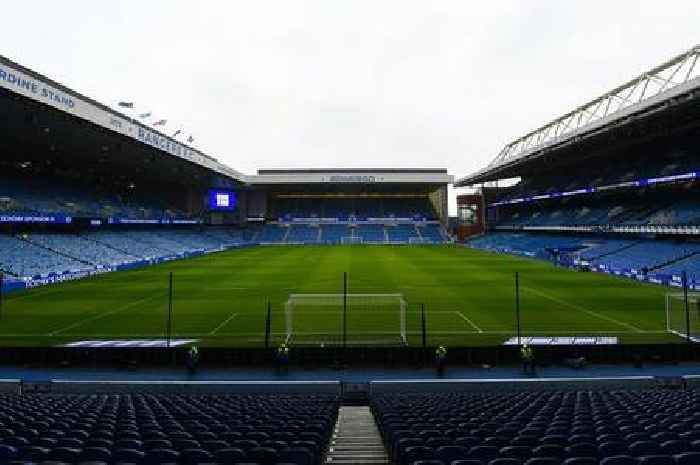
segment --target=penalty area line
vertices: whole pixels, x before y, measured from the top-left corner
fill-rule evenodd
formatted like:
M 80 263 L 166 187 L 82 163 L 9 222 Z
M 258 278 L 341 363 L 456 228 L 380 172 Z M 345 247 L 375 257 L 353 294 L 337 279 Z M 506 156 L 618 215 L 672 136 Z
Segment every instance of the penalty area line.
M 630 329 L 637 333 L 644 333 L 645 331 L 635 326 L 618 320 L 588 309 L 557 298 L 541 291 L 539 291 L 529 287 L 521 286 L 522 288 L 547 299 L 560 304 L 598 318 Z
M 211 336 L 215 335 L 217 332 L 232 320 L 239 314 L 237 313 L 232 313 L 230 316 L 212 330 L 208 335 Z
M 461 311 L 456 311 L 453 313 L 455 313 L 466 322 L 470 325 L 479 333 L 483 333 L 483 330 L 478 326 L 470 319 L 464 315 Z
M 145 302 L 153 299 L 157 297 L 164 297 L 159 293 L 154 295 L 153 295 L 125 305 L 117 308 L 117 309 L 109 311 L 80 320 L 75 323 L 59 329 L 47 334 L 47 336 L 55 336 L 69 330 L 114 314 L 128 310 Z

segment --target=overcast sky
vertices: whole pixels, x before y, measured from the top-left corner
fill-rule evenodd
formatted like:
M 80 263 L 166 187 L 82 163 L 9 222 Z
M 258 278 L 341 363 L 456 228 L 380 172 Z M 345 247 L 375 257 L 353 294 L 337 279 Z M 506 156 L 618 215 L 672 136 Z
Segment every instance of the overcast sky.
M 120 100 L 135 101 L 137 113 L 153 111 L 154 117 L 168 119 L 167 133 L 180 129 L 196 138 L 195 146 L 241 172 L 252 173 L 261 168 L 314 167 L 444 167 L 459 177 L 483 167 L 510 141 L 668 59 L 700 43 L 700 1 L 485 1 L 331 0 L 307 1 L 204 1 L 142 0 L 134 1 L 44 1 L 3 3 L 1 54 L 113 107 Z

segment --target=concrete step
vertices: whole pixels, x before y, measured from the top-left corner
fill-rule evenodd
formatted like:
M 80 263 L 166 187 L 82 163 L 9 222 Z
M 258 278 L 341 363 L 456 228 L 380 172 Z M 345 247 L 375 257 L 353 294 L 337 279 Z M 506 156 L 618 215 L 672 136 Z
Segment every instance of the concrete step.
M 388 465 L 389 461 L 373 416 L 368 406 L 357 406 L 343 405 L 340 410 L 333 438 L 326 457 L 326 464 L 379 465 Z
M 365 443 L 359 443 L 353 444 L 343 443 L 337 444 L 337 443 L 330 446 L 336 451 L 351 450 L 363 449 L 364 450 L 379 450 L 383 452 L 384 448 L 383 444 L 379 443 L 373 443 L 369 444 Z

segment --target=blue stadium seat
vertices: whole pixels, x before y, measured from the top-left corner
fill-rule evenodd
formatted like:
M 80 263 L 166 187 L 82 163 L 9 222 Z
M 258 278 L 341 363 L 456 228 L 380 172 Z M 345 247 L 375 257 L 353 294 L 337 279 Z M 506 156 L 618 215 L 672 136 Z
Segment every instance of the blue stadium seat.
M 488 462 L 488 465 L 522 465 L 522 461 L 512 458 L 498 458 Z
M 598 465 L 599 462 L 597 458 L 592 457 L 588 457 L 582 456 L 584 457 L 573 457 L 565 459 L 562 465 Z
M 435 454 L 437 458 L 447 463 L 452 463 L 453 461 L 466 459 L 469 453 L 469 449 L 465 447 L 454 445 L 448 445 L 437 448 Z
M 615 455 L 617 456 L 612 456 L 604 458 L 600 461 L 600 465 L 638 465 L 637 459 L 631 456 L 627 455 Z
M 638 459 L 638 465 L 675 465 L 675 461 L 672 456 L 664 455 L 651 455 L 649 456 L 643 456 Z
M 527 459 L 525 462 L 524 460 L 524 465 L 561 465 L 561 460 L 556 458 L 550 457 L 535 457 Z

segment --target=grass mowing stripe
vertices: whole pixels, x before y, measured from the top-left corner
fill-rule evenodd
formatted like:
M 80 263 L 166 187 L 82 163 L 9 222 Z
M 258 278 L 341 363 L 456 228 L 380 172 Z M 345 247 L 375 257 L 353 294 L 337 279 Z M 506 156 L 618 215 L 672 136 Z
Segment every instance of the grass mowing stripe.
M 643 330 L 635 326 L 601 314 L 597 312 L 587 309 L 578 305 L 573 304 L 557 298 L 541 291 L 536 290 L 530 287 L 522 286 L 522 289 L 527 290 L 540 296 L 568 307 L 585 313 L 606 321 L 614 323 L 621 326 L 627 327 L 637 333 L 643 333 Z

